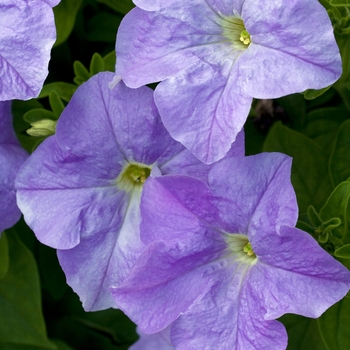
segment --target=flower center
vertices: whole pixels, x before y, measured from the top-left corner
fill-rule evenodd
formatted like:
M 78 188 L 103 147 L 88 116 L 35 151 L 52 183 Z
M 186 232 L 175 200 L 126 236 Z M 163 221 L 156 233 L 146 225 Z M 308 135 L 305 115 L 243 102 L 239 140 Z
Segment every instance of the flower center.
M 240 50 L 245 50 L 249 45 L 252 41 L 249 33 L 246 29 L 244 25 L 243 21 L 237 13 L 233 16 L 221 16 L 221 25 L 223 29 L 223 35 L 232 42 L 235 49 Z
M 130 191 L 137 187 L 142 187 L 144 183 L 149 176 L 151 172 L 151 168 L 148 167 L 143 164 L 136 164 L 128 163 L 121 172 L 117 179 L 117 186 L 121 189 L 126 191 Z
M 252 248 L 251 244 L 246 236 L 242 234 L 226 234 L 226 241 L 229 250 L 234 258 L 235 261 L 246 263 L 251 265 L 257 261 L 257 258 Z

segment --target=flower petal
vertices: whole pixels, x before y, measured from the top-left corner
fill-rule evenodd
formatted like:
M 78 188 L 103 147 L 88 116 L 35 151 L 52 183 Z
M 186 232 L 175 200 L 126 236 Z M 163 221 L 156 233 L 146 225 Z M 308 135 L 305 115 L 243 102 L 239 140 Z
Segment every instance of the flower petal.
M 243 6 L 242 16 L 247 29 L 252 38 L 252 43 L 247 50 L 244 60 L 239 60 L 239 68 L 243 78 L 244 91 L 250 96 L 257 98 L 275 98 L 297 92 L 301 92 L 307 89 L 320 89 L 332 84 L 341 76 L 341 60 L 338 47 L 334 38 L 333 29 L 327 12 L 318 1 L 312 0 L 306 3 L 302 0 L 293 1 L 283 0 L 274 1 L 268 4 L 257 0 L 251 0 Z
M 12 103 L 9 101 L 3 101 L 5 102 L 0 102 L 0 131 L 1 129 L 0 136 L 0 144 L 10 143 L 13 144 L 19 145 L 19 143 L 16 137 L 12 124 L 12 116 L 11 111 Z
M 123 198 L 118 199 L 112 197 L 111 210 L 114 214 L 106 228 L 96 232 L 92 235 L 81 234 L 80 244 L 70 250 L 59 250 L 58 255 L 59 261 L 66 275 L 68 283 L 79 296 L 85 310 L 91 311 L 104 309 L 116 306 L 109 291 L 109 286 L 120 283 L 126 276 L 134 263 L 141 253 L 144 247 L 140 239 L 139 228 L 140 218 L 140 202 L 141 190 L 135 190 L 129 200 L 127 193 Z M 99 217 L 93 217 L 96 222 L 105 222 L 105 213 Z
M 254 299 L 242 279 L 244 270 L 239 272 L 228 269 L 227 271 L 218 273 L 215 277 L 216 282 L 207 294 L 193 304 L 189 310 L 178 318 L 171 327 L 171 340 L 176 348 L 187 348 L 192 350 L 213 349 L 217 349 L 228 350 L 233 349 L 256 350 L 285 350 L 287 343 L 287 335 L 283 325 L 275 321 L 265 321 L 262 317 L 265 311 L 261 306 L 258 300 Z
M 350 272 L 341 264 L 324 251 L 310 235 L 303 231 L 293 228 L 284 226 L 280 228 L 279 235 L 272 235 L 261 240 L 253 239 L 251 242 L 260 262 L 252 269 L 249 279 L 249 286 L 261 300 L 266 309 L 265 319 L 275 319 L 286 313 L 294 313 L 310 317 L 317 318 L 329 307 L 344 297 L 350 288 Z
M 0 197 L 1 201 L 0 212 L 0 234 L 4 230 L 14 225 L 19 219 L 21 215 L 16 203 L 15 179 L 19 169 L 28 156 L 27 152 L 20 146 L 12 126 L 11 103 L 10 101 L 0 102 L 0 164 L 1 168 L 0 175 Z
M 223 61 L 222 50 L 225 57 L 231 51 L 230 44 L 221 34 L 222 30 L 219 16 L 204 2 L 197 0 L 189 2 L 176 2 L 164 8 L 159 12 L 148 12 L 135 8 L 126 15 L 121 24 L 118 31 L 116 45 L 117 60 L 116 67 L 116 75 L 121 77 L 129 87 L 135 88 L 148 83 L 160 81 L 173 76 L 181 71 L 197 64 L 202 60 L 209 62 Z
M 163 122 L 165 126 L 173 138 L 180 142 L 198 158 L 205 163 L 210 164 L 225 156 L 243 126 L 251 106 L 251 98 L 241 94 L 239 87 L 235 86 L 238 74 L 238 70 L 232 69 L 230 63 L 221 72 L 205 63 L 201 63 L 192 69 L 160 83 L 157 87 L 155 93 L 155 100 Z
M 0 14 L 1 18 L 0 31 L 1 35 L 0 42 L 0 63 L 2 72 L 0 76 L 0 100 L 27 99 L 38 96 L 48 72 L 48 64 L 50 57 L 50 51 L 56 39 L 56 34 L 54 18 L 52 8 L 42 0 L 29 2 L 24 0 L 13 1 L 5 0 L 0 6 Z
M 167 157 L 163 159 L 167 160 L 159 166 L 163 175 L 170 174 L 185 175 L 192 176 L 204 182 L 208 182 L 208 174 L 212 167 L 212 165 L 206 165 L 204 164 L 190 153 L 190 152 L 179 143 L 178 146 L 181 145 L 181 149 L 177 154 L 172 157 Z M 243 130 L 239 132 L 235 141 L 226 155 L 223 160 L 227 158 L 245 156 L 244 132 Z
M 88 165 L 95 170 L 103 173 L 105 177 L 112 178 L 120 172 L 115 172 L 115 163 L 119 163 L 121 159 L 148 164 L 153 164 L 162 154 L 171 142 L 171 138 L 161 123 L 157 109 L 153 101 L 153 91 L 147 87 L 142 87 L 138 89 L 129 89 L 121 81 L 111 90 L 107 84 L 113 79 L 113 72 L 103 72 L 93 77 L 79 88 L 62 114 L 58 123 L 56 135 L 60 147 L 64 150 L 70 150 L 77 155 L 82 155 L 91 160 Z
M 140 335 L 140 339 L 129 348 L 129 350 L 156 350 L 154 349 L 161 350 L 175 350 L 174 346 L 170 343 L 170 327 L 166 327 L 163 331 L 153 334 L 145 334 L 138 329 L 137 330 L 138 334 Z
M 213 215 L 211 205 L 198 196 L 193 196 L 199 192 L 208 194 L 208 187 L 203 183 L 190 177 L 180 176 L 165 176 L 154 178 L 148 178 L 144 187 L 141 205 L 142 222 L 141 227 L 141 240 L 148 245 L 131 270 L 130 274 L 121 284 L 111 290 L 118 306 L 146 333 L 158 332 L 166 327 L 191 305 L 194 301 L 208 289 L 209 276 L 213 270 L 221 267 L 220 263 L 214 266 L 207 266 L 206 263 L 217 259 L 218 255 L 225 247 L 224 239 L 208 223 Z M 201 214 L 207 213 L 208 222 L 201 220 L 189 210 L 190 208 Z M 171 194 L 177 192 L 176 197 Z
M 294 191 L 290 181 L 291 158 L 285 155 L 277 153 L 265 153 L 243 158 L 235 158 L 223 161 L 215 165 L 209 174 L 209 184 L 213 189 L 213 194 L 217 196 L 215 204 L 219 210 L 222 218 L 226 225 L 225 230 L 232 233 L 248 233 L 250 240 L 255 233 L 264 236 L 276 231 L 280 225 L 287 225 L 294 226 L 298 216 L 298 210 Z
M 213 253 L 208 252 L 181 258 L 182 251 L 176 247 L 172 247 L 168 248 L 163 242 L 154 242 L 147 247 L 141 255 L 128 276 L 119 287 L 111 287 L 111 291 L 117 306 L 127 314 L 140 328 L 145 333 L 155 333 L 164 329 L 192 305 L 195 300 L 207 291 L 209 284 L 209 277 L 203 275 L 203 273 L 197 271 L 196 267 L 202 265 L 207 259 L 208 255 L 213 255 Z
M 15 179 L 19 169 L 28 156 L 27 152 L 18 145 L 10 144 L 0 144 L 0 164 L 1 168 L 0 175 L 0 197 L 1 201 L 0 212 L 0 235 L 3 230 L 11 227 L 19 220 L 21 213 L 17 206 L 16 202 Z

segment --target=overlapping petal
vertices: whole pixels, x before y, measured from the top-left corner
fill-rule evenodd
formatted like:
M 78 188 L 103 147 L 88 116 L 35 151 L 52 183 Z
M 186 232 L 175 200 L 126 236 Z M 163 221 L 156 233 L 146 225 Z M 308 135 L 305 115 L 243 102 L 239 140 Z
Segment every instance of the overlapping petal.
M 0 24 L 0 65 L 1 69 L 0 78 L 0 100 L 22 99 L 25 100 L 37 96 L 42 88 L 45 79 L 48 73 L 48 64 L 50 57 L 50 51 L 56 39 L 56 32 L 53 12 L 51 6 L 57 4 L 59 1 L 51 1 L 47 3 L 41 0 L 30 1 L 20 0 L 2 0 L 0 3 L 0 12 L 2 20 Z
M 160 83 L 155 92 L 155 101 L 162 116 L 163 123 L 173 138 L 180 142 L 186 147 L 198 158 L 207 164 L 211 164 L 225 156 L 245 122 L 245 115 L 249 112 L 252 99 L 241 93 L 238 88 L 234 95 L 231 90 L 238 77 L 238 72 L 229 62 L 220 73 L 215 68 L 201 62 L 194 68 Z M 211 85 L 215 81 L 215 88 Z M 223 137 L 226 132 L 227 136 Z
M 287 338 L 285 328 L 274 319 L 286 313 L 295 313 L 311 317 L 318 317 L 330 306 L 345 296 L 350 287 L 350 274 L 348 270 L 324 251 L 310 235 L 293 227 L 296 221 L 297 209 L 294 195 L 290 182 L 290 158 L 280 154 L 263 154 L 231 161 L 223 161 L 215 165 L 210 174 L 210 190 L 204 183 L 192 178 L 181 176 L 159 177 L 148 181 L 143 192 L 141 238 L 148 246 L 133 267 L 128 277 L 118 286 L 111 290 L 117 304 L 147 333 L 158 332 L 171 324 L 170 338 L 175 348 L 184 349 L 271 349 L 282 350 L 286 348 Z M 252 252 L 247 251 L 247 242 L 251 244 Z M 254 177 L 254 186 L 249 177 Z
M 209 62 L 223 61 L 220 51 L 225 51 L 228 56 L 231 51 L 228 47 L 227 40 L 221 36 L 221 28 L 217 21 L 217 15 L 207 6 L 203 6 L 199 0 L 190 3 L 174 4 L 173 8 L 168 9 L 163 7 L 163 11 L 157 12 L 146 12 L 136 8 L 129 12 L 125 17 L 118 30 L 116 48 L 118 64 L 116 66 L 116 76 L 120 75 L 129 87 L 138 87 L 148 83 L 166 79 L 187 68 L 193 67 L 202 60 Z M 208 19 L 208 24 L 202 21 L 203 17 Z M 135 27 L 135 23 L 140 24 Z
M 0 170 L 0 198 L 1 202 L 0 211 L 0 233 L 4 230 L 14 225 L 19 219 L 21 214 L 16 203 L 15 178 L 19 169 L 28 156 L 27 152 L 23 149 L 22 149 L 17 140 L 12 125 L 11 102 L 0 102 Z
M 216 275 L 217 281 L 206 295 L 195 303 L 185 314 L 180 316 L 174 323 L 171 328 L 171 339 L 175 347 L 179 349 L 203 349 L 208 350 L 216 348 L 224 350 L 240 349 L 249 350 L 272 350 L 282 350 L 286 348 L 287 342 L 287 334 L 282 324 L 276 321 L 266 321 L 262 317 L 264 310 L 260 302 L 252 294 L 250 290 L 246 288 L 246 281 L 241 280 L 243 271 L 231 270 Z
M 169 327 L 164 330 L 158 333 L 148 335 L 143 333 L 139 330 L 137 329 L 138 334 L 140 335 L 140 339 L 134 344 L 130 347 L 130 350 L 156 350 L 154 349 L 161 350 L 175 350 L 174 346 L 171 344 L 170 339 L 170 329 Z
M 22 169 L 17 178 L 18 202 L 26 221 L 34 231 L 40 241 L 59 250 L 58 254 L 59 260 L 66 274 L 68 282 L 79 295 L 86 310 L 97 310 L 115 306 L 108 287 L 123 280 L 144 247 L 139 236 L 141 185 L 132 189 L 119 185 L 119 175 L 131 164 L 139 164 L 149 168 L 154 176 L 179 172 L 196 176 L 201 179 L 206 180 L 210 167 L 203 164 L 179 143 L 173 140 L 162 124 L 153 99 L 153 92 L 150 88 L 129 89 L 121 81 L 111 90 L 108 85 L 114 74 L 105 72 L 92 77 L 88 82 L 80 86 L 63 112 L 57 124 L 56 134 L 43 142 L 32 155 Z M 228 156 L 244 154 L 244 138 L 242 134 Z

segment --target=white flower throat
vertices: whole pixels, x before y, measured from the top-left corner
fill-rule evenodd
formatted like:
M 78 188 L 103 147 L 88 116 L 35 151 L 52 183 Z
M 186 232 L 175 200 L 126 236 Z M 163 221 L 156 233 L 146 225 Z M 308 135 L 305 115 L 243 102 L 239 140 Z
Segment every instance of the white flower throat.
M 235 49 L 240 50 L 245 50 L 250 45 L 251 41 L 251 37 L 249 33 L 246 29 L 242 20 L 237 13 L 236 15 L 232 16 L 221 16 L 221 25 L 223 29 L 223 36 L 231 41 Z

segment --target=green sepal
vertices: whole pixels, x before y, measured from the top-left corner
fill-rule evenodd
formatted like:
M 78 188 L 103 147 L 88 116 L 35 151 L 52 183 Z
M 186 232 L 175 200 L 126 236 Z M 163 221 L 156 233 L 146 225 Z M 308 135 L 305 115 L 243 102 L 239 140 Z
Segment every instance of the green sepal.
M 53 114 L 54 114 L 56 119 L 58 119 L 65 107 L 64 103 L 62 101 L 56 91 L 51 91 L 49 95 L 49 101 Z
M 43 89 L 42 89 L 38 98 L 41 98 L 48 97 L 52 91 L 56 92 L 61 99 L 67 102 L 69 102 L 71 98 L 75 91 L 76 91 L 77 87 L 76 85 L 63 82 L 56 82 L 45 85 L 44 85 Z
M 346 259 L 350 259 L 350 244 L 346 244 L 340 247 L 335 250 L 334 255 L 337 257 Z
M 104 69 L 105 71 L 109 71 L 113 72 L 115 71 L 116 59 L 116 54 L 115 50 L 113 50 L 105 56 L 103 57 L 104 65 Z
M 73 68 L 75 75 L 74 81 L 77 85 L 81 85 L 84 82 L 88 80 L 91 76 L 87 68 L 79 61 L 75 61 L 73 64 Z
M 39 121 L 43 119 L 50 119 L 55 121 L 57 118 L 55 114 L 51 111 L 47 110 L 43 108 L 36 108 L 29 111 L 24 114 L 23 118 L 28 124 Z
M 308 100 L 312 100 L 320 96 L 325 93 L 329 88 L 330 90 L 331 85 L 327 87 L 322 89 L 317 90 L 311 89 L 306 90 L 303 94 L 305 99 Z
M 314 227 L 318 227 L 322 225 L 322 221 L 319 216 L 315 209 L 312 205 L 310 205 L 307 210 L 308 217 L 310 221 L 314 226 Z
M 104 60 L 102 58 L 99 53 L 94 53 L 91 60 L 90 65 L 90 75 L 92 76 L 96 74 L 105 70 Z
M 329 233 L 327 232 L 322 231 L 324 232 L 320 232 L 320 235 L 319 233 L 317 240 L 318 238 L 318 242 L 323 244 L 328 242 L 329 238 Z
M 343 7 L 350 7 L 350 0 L 329 0 L 329 1 L 332 6 Z

